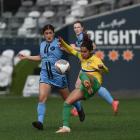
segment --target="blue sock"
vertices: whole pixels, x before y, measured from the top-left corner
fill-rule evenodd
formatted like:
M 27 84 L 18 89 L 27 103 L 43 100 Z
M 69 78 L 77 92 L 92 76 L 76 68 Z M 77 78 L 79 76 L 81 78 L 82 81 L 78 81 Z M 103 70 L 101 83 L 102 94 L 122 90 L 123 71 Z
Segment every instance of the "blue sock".
M 38 121 L 42 123 L 43 123 L 46 110 L 46 106 L 45 103 L 40 103 L 42 102 L 38 103 L 37 109 L 38 117 Z
M 78 111 L 82 110 L 81 109 L 81 105 L 80 101 L 76 101 L 78 102 L 74 102 L 73 105 L 77 110 Z
M 102 97 L 104 99 L 110 104 L 112 104 L 113 100 L 113 98 L 110 93 L 106 88 L 102 87 L 100 87 L 98 91 L 98 95 Z

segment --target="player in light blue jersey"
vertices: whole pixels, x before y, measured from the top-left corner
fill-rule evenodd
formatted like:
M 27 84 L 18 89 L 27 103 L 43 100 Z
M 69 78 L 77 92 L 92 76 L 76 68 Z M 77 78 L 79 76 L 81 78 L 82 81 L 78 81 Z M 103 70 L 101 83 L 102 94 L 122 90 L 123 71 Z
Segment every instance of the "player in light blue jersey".
M 85 38 L 89 37 L 86 32 L 84 28 L 83 23 L 80 21 L 76 21 L 75 23 L 74 21 L 73 28 L 76 35 L 77 40 L 76 40 L 75 44 L 71 44 L 71 45 L 75 50 L 80 51 L 81 44 L 83 43 L 84 38 Z M 110 93 L 105 87 L 101 86 L 99 90 L 98 91 L 98 95 L 104 99 L 111 105 L 112 105 L 112 107 L 114 114 L 116 114 L 118 110 L 119 101 L 115 99 L 114 100 Z M 81 82 L 79 78 L 78 78 L 76 82 L 75 87 L 78 88 L 80 86 Z M 93 44 L 93 48 L 95 51 L 96 46 L 94 42 Z
M 54 28 L 51 24 L 44 26 L 43 30 L 43 34 L 45 39 L 45 41 L 42 41 L 40 45 L 40 54 L 36 56 L 26 56 L 23 54 L 19 54 L 19 57 L 22 59 L 26 59 L 36 61 L 41 61 L 41 70 L 40 75 L 39 94 L 39 100 L 37 108 L 38 120 L 33 122 L 32 125 L 36 128 L 40 130 L 43 130 L 43 124 L 46 111 L 46 105 L 45 103 L 47 99 L 52 87 L 57 87 L 58 90 L 64 100 L 68 97 L 69 91 L 67 87 L 68 86 L 67 83 L 66 75 L 62 75 L 58 73 L 54 65 L 56 61 L 62 58 L 63 52 L 60 48 L 58 39 L 54 37 Z M 84 119 L 84 115 L 80 115 L 83 110 L 83 109 L 80 104 L 80 102 L 77 102 L 73 104 L 76 108 L 78 112 L 80 120 L 83 121 Z

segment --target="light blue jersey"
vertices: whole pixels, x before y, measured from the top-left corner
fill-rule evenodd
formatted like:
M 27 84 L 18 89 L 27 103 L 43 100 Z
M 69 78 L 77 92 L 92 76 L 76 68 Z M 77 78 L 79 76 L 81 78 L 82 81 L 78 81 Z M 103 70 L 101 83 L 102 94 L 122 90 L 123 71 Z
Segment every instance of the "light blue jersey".
M 40 78 L 40 83 L 45 83 L 56 87 L 62 89 L 67 87 L 67 82 L 66 75 L 63 75 L 59 74 L 55 68 L 55 62 L 63 57 L 63 53 L 59 46 L 59 41 L 56 37 L 52 42 L 43 41 L 40 45 L 40 49 L 41 65 L 42 63 L 41 67 Z M 33 126 L 39 129 L 39 127 L 37 127 L 36 123 L 38 124 L 38 123 L 43 125 L 44 119 L 46 112 L 46 104 L 43 102 L 39 102 L 37 107 L 38 121 L 36 122 L 33 122 Z M 80 102 L 75 102 L 74 105 L 78 111 L 82 109 L 81 108 Z
M 84 34 L 81 32 L 80 34 L 76 36 L 77 38 L 76 43 L 75 41 L 76 47 L 80 48 L 83 41 Z
M 49 84 L 60 88 L 64 88 L 67 87 L 67 82 L 66 75 L 62 75 L 58 73 L 55 67 L 55 62 L 60 59 L 62 58 L 63 54 L 63 53 L 59 46 L 59 42 L 57 38 L 56 38 L 51 42 L 49 42 L 45 41 L 41 42 L 40 47 L 41 65 L 40 80 L 40 82 Z

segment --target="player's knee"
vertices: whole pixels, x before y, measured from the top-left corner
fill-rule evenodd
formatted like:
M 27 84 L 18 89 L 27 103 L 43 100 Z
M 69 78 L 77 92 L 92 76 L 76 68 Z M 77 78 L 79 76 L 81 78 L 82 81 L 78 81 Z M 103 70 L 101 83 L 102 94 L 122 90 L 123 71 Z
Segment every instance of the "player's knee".
M 70 105 L 66 100 L 63 105 L 64 105 L 64 107 L 68 105 Z
M 45 103 L 47 99 L 47 97 L 45 96 L 39 96 L 39 102 Z
M 75 88 L 80 88 L 81 80 L 78 78 L 75 84 Z
M 80 88 L 80 84 L 77 84 L 76 82 L 75 87 L 76 88 Z
M 67 100 L 67 98 L 64 103 L 65 104 L 67 104 L 71 105 L 72 104 L 71 100 Z

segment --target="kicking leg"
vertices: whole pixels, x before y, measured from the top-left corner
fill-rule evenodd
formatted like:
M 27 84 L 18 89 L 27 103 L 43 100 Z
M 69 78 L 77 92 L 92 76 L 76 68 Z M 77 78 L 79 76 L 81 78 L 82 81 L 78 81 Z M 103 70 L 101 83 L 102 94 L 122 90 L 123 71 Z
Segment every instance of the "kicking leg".
M 89 94 L 92 94 L 93 93 L 94 81 L 94 77 L 90 78 L 86 73 L 82 72 L 81 72 L 79 76 L 81 81 L 81 82 L 87 90 Z
M 80 77 L 79 79 L 79 75 L 78 77 L 75 84 L 75 88 L 80 88 L 81 82 Z
M 110 104 L 112 104 L 113 100 L 113 98 L 110 93 L 106 88 L 102 87 L 100 87 L 98 91 L 98 95 L 104 99 Z

